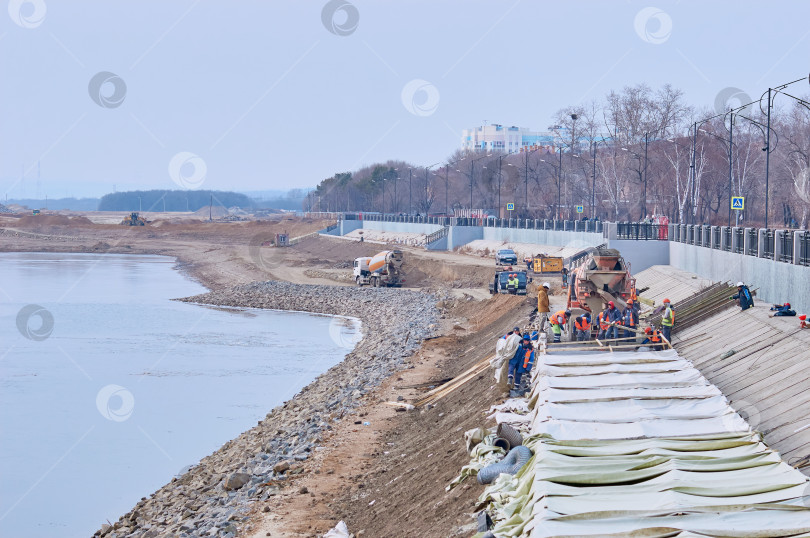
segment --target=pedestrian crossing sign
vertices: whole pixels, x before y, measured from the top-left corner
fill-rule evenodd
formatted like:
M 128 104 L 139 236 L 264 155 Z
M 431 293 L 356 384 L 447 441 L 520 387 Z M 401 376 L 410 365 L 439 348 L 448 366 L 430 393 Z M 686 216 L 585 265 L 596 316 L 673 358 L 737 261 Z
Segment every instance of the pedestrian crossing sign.
M 737 210 L 743 210 L 744 208 L 744 197 L 742 196 L 733 196 L 732 199 L 731 204 L 731 208 Z
M 576 208 L 576 212 L 582 214 L 584 210 L 583 205 L 577 205 Z
M 507 207 L 506 207 L 508 211 L 513 211 L 515 208 L 515 204 L 513 203 L 507 203 Z

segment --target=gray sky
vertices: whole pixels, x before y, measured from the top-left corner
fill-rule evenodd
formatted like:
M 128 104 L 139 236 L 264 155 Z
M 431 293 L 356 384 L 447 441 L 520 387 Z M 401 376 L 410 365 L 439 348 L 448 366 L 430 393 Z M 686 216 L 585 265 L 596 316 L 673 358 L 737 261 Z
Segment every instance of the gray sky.
M 805 76 L 810 68 L 809 2 L 673 1 L 624 1 L 345 1 L 175 1 L 10 0 L 7 14 L 0 15 L 0 196 L 36 196 L 37 161 L 41 161 L 41 196 L 98 196 L 114 189 L 196 187 L 226 190 L 261 190 L 313 186 L 333 173 L 396 157 L 424 166 L 443 160 L 460 145 L 461 130 L 487 121 L 546 129 L 556 109 L 602 97 L 611 89 L 643 82 L 655 87 L 668 82 L 684 90 L 689 103 L 713 107 L 717 94 L 730 86 L 757 98 L 767 87 Z M 96 78 L 93 100 L 88 87 L 98 72 L 109 72 Z

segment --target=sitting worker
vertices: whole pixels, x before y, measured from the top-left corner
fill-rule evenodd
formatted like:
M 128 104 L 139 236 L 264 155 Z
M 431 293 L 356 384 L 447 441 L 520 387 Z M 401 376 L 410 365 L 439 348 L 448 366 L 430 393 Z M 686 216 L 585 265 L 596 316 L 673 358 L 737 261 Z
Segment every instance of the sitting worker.
M 730 300 L 736 300 L 742 311 L 746 310 L 754 306 L 754 302 L 750 291 L 748 287 L 741 281 L 737 283 L 737 287 L 738 293 L 730 297 Z
M 590 314 L 587 312 L 575 318 L 575 325 L 577 341 L 586 341 L 590 340 L 591 332 L 591 321 Z
M 659 350 L 661 342 L 661 337 L 659 332 L 650 327 L 646 327 L 644 331 L 645 335 L 642 345 L 652 345 L 653 350 Z
M 638 324 L 638 313 L 634 306 L 634 302 L 632 298 L 629 298 L 623 314 L 624 334 L 624 338 L 634 338 L 636 334 L 632 329 L 636 328 Z
M 553 342 L 558 343 L 561 341 L 561 335 L 564 328 L 570 316 L 571 312 L 566 310 L 567 311 L 560 310 L 553 315 L 550 319 L 551 326 L 553 335 Z
M 619 327 L 622 323 L 622 313 L 615 307 L 615 303 L 613 301 L 609 301 L 606 309 L 605 310 L 605 318 L 608 324 L 609 324 L 606 333 L 606 339 L 619 339 Z

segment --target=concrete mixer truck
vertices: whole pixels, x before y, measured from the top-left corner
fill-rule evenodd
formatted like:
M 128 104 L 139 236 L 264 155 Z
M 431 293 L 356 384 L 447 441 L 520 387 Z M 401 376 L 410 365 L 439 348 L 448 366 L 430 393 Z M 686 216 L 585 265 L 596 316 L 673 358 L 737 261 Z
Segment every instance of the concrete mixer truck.
M 403 255 L 401 251 L 397 250 L 383 251 L 378 253 L 372 257 L 362 257 L 355 259 L 353 273 L 355 281 L 358 287 L 365 285 L 369 285 L 375 287 L 401 287 L 404 281 L 402 277 L 401 268 L 403 260 Z

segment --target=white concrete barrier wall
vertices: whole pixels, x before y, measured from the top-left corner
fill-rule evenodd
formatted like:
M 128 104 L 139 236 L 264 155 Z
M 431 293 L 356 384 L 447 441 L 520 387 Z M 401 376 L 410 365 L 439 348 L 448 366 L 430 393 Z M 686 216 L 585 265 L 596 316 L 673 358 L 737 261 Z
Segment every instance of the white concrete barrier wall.
M 598 245 L 604 242 L 602 233 L 527 229 L 484 227 L 482 240 L 507 241 L 522 243 L 532 243 L 540 245 L 568 247 L 580 247 L 584 248 Z
M 443 226 L 435 224 L 414 223 L 375 221 L 367 221 L 363 220 L 362 225 L 363 229 L 383 231 L 395 233 L 399 232 L 404 233 L 409 233 L 430 234 L 443 228 Z
M 774 303 L 790 302 L 800 315 L 810 313 L 810 267 L 779 262 L 773 260 L 675 242 L 670 242 L 669 264 L 675 267 L 715 281 L 744 282 L 752 289 L 758 289 L 755 301 Z
M 611 239 L 607 241 L 608 248 L 618 249 L 624 259 L 631 264 L 631 273 L 638 273 L 646 269 L 655 265 L 668 265 L 670 262 L 670 242 L 653 240 L 644 241 Z

